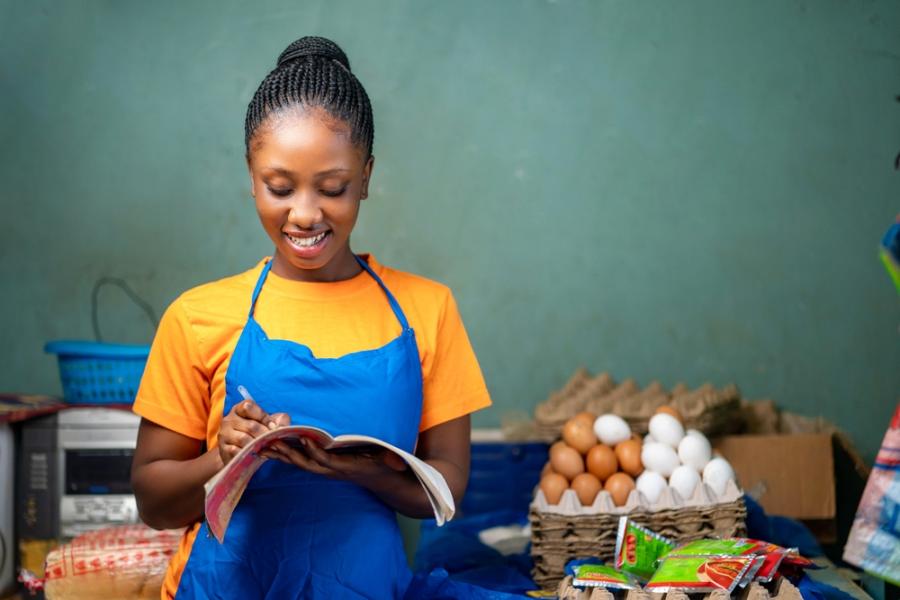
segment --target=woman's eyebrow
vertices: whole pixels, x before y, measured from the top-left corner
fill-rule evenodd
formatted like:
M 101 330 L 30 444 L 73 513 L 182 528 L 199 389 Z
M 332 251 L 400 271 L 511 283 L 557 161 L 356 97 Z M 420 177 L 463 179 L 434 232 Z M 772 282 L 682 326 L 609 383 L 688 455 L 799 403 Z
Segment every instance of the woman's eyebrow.
M 290 177 L 294 176 L 294 172 L 288 169 L 280 167 L 271 167 L 264 169 L 264 174 L 281 175 Z M 315 174 L 317 176 L 322 176 L 350 172 L 352 169 L 340 167 L 320 171 Z

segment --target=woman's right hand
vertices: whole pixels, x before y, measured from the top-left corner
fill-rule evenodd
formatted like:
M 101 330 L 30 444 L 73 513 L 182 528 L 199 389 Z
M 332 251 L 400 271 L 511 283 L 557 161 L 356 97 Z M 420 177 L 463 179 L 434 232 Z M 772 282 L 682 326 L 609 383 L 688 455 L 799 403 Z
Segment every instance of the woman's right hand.
M 238 452 L 255 438 L 269 430 L 290 424 L 290 417 L 285 413 L 268 414 L 257 404 L 252 400 L 247 399 L 237 403 L 228 414 L 224 417 L 220 427 L 218 438 L 218 449 L 223 465 L 227 465 Z

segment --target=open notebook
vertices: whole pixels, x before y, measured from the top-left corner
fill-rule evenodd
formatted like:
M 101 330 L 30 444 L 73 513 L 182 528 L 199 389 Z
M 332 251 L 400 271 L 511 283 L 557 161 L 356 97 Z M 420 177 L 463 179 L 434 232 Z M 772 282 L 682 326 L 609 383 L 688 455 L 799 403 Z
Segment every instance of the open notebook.
M 334 437 L 320 428 L 299 425 L 282 427 L 271 430 L 254 439 L 252 443 L 246 446 L 218 473 L 206 483 L 205 513 L 210 530 L 219 542 L 223 541 L 232 513 L 253 475 L 267 459 L 259 454 L 266 447 L 278 440 L 293 444 L 304 438 L 309 438 L 324 449 L 333 451 L 361 446 L 379 445 L 401 457 L 415 474 L 422 485 L 433 509 L 437 524 L 442 525 L 453 517 L 455 510 L 454 500 L 445 480 L 439 471 L 415 456 L 379 439 L 368 436 L 347 434 Z

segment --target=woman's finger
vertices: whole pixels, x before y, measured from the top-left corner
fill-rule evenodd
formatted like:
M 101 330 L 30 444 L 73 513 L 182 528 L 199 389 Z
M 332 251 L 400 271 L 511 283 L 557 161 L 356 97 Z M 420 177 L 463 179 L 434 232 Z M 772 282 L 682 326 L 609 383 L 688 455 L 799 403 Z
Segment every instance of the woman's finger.
M 252 400 L 245 400 L 235 405 L 234 410 L 235 414 L 245 419 L 249 419 L 263 423 L 267 419 L 268 415 L 261 407 Z
M 269 430 L 264 424 L 259 421 L 237 417 L 230 420 L 228 424 L 233 430 L 244 432 L 252 437 L 258 437 Z
M 288 458 L 292 464 L 307 471 L 320 475 L 331 476 L 335 474 L 333 470 L 315 460 L 303 452 L 292 448 L 280 442 L 275 444 L 276 449 L 282 454 Z
M 221 443 L 235 446 L 240 449 L 249 444 L 254 440 L 254 436 L 242 431 L 231 428 L 223 430 L 220 434 Z
M 267 426 L 271 428 L 281 427 L 290 425 L 290 416 L 286 413 L 276 413 L 269 415 Z

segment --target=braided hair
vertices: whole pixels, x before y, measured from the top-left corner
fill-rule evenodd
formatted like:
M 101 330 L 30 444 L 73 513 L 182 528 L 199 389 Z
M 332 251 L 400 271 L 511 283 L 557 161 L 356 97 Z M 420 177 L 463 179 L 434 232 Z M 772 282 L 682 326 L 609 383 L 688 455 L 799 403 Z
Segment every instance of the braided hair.
M 248 153 L 252 136 L 269 115 L 294 106 L 323 108 L 331 117 L 339 119 L 348 125 L 351 131 L 351 141 L 365 149 L 367 157 L 371 155 L 374 136 L 373 116 L 370 101 L 361 83 L 351 72 L 348 58 L 338 45 L 324 37 L 306 36 L 291 43 L 278 57 L 277 66 L 263 80 L 249 104 L 245 121 L 245 146 Z

